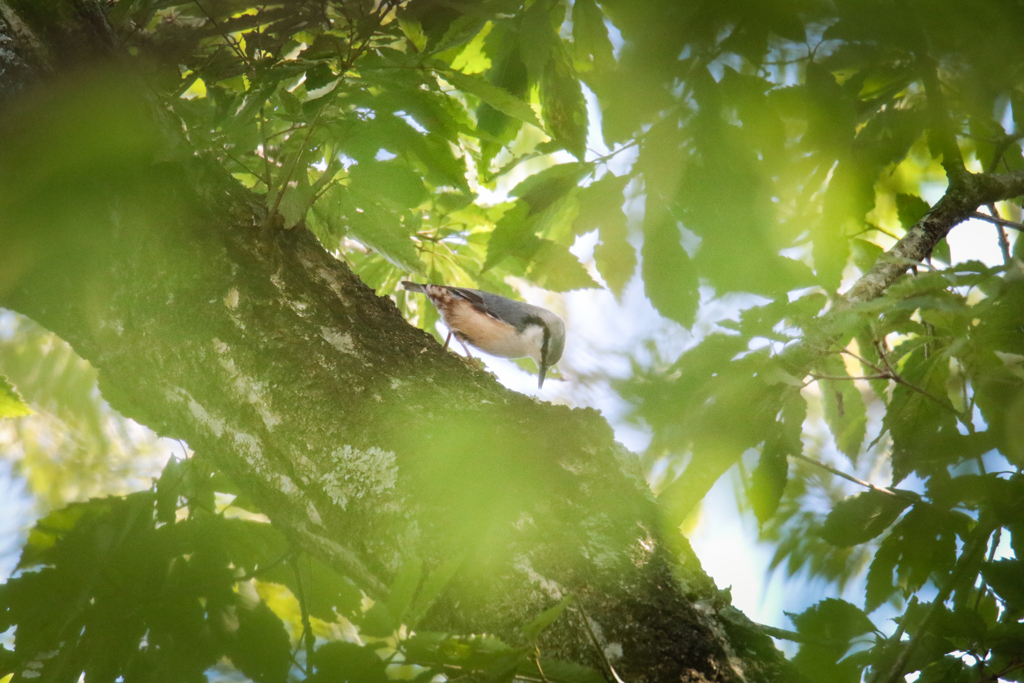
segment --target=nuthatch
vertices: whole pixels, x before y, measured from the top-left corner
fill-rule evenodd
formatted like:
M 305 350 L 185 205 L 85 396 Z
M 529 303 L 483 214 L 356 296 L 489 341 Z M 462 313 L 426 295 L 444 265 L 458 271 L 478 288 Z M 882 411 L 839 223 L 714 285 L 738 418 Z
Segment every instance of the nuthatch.
M 450 332 L 445 344 L 446 349 L 453 334 L 464 345 L 469 344 L 491 355 L 508 358 L 532 357 L 538 365 L 538 388 L 542 387 L 548 369 L 560 359 L 564 348 L 565 336 L 564 323 L 558 316 L 546 309 L 480 290 L 431 284 L 423 285 L 403 280 L 402 284 L 406 290 L 425 293 L 437 309 Z

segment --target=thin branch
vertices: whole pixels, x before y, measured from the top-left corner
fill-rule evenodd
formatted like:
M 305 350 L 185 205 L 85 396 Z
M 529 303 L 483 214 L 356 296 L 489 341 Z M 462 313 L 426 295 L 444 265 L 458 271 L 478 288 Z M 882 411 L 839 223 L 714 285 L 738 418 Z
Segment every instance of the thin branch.
M 990 564 L 993 560 L 1001 539 L 1001 526 L 995 529 L 993 542 L 992 542 L 987 560 Z M 979 610 L 981 602 L 988 590 L 988 586 L 983 577 L 982 581 L 977 594 L 974 609 L 976 612 Z
M 1024 231 L 1024 224 L 1007 220 L 996 216 L 975 211 L 968 216 L 973 218 L 986 221 L 1001 226 L 1011 228 L 1018 231 Z
M 1004 265 L 1009 265 L 1012 259 L 1008 239 L 1003 225 L 996 223 L 997 236 L 1003 258 Z M 992 203 L 987 205 L 990 212 L 994 218 L 999 216 L 996 204 Z
M 849 376 L 827 375 L 811 373 L 811 377 L 816 381 L 821 380 L 849 381 L 856 380 L 892 379 L 892 376 L 887 373 L 883 373 L 874 375 L 856 376 Z
M 236 54 L 247 66 L 251 73 L 254 70 L 252 64 L 236 42 L 238 41 L 233 41 L 229 34 L 222 31 L 219 25 L 209 12 L 200 4 L 199 0 L 193 0 L 194 4 L 199 8 L 211 23 L 216 31 L 222 36 Z
M 917 503 L 922 500 L 913 494 L 897 489 L 879 487 L 867 481 L 862 480 L 835 468 L 825 463 L 800 453 L 791 453 L 790 457 L 803 461 L 870 490 L 879 492 L 883 494 Z
M 999 672 L 991 674 L 983 679 L 980 679 L 979 683 L 994 683 L 1001 680 L 1004 677 L 1013 672 L 1024 668 L 1024 661 L 1018 661 L 1009 665 Z
M 899 643 L 900 643 L 904 634 L 908 620 L 906 619 L 900 619 L 896 631 L 887 639 L 887 643 L 883 646 L 883 654 Z M 907 605 L 904 614 L 915 608 L 919 601 L 917 595 L 913 595 Z M 881 676 L 881 670 L 878 669 L 871 683 L 878 683 Z
M 885 367 L 884 371 L 892 380 L 901 385 L 924 396 L 938 405 L 951 412 L 958 418 L 963 418 L 962 414 L 953 407 L 951 403 L 942 400 L 903 378 L 890 364 L 887 356 L 880 347 L 877 352 Z M 878 369 L 878 368 L 872 365 L 873 369 Z
M 1009 136 L 1005 136 L 995 147 L 988 171 L 993 173 L 997 168 L 999 163 L 1003 158 L 1010 145 L 1013 144 L 1013 139 Z M 1004 265 L 1008 265 L 1012 259 L 1006 234 L 1003 225 L 996 223 L 998 241 L 1002 252 Z M 1000 219 L 999 212 L 994 202 L 986 204 L 992 218 Z
M 303 627 L 302 637 L 299 638 L 299 642 L 305 645 L 307 668 L 305 673 L 308 675 L 311 671 L 310 669 L 315 646 L 315 636 L 313 632 L 309 615 L 309 606 L 306 597 L 301 575 L 297 561 L 293 561 L 291 564 L 296 583 L 297 595 L 300 607 L 301 619 Z
M 597 156 L 589 161 L 592 163 L 597 164 L 602 163 L 626 150 L 636 146 L 643 140 L 642 136 L 638 136 L 626 144 L 622 145 L 606 154 Z M 587 150 L 596 154 L 593 150 Z
M 312 134 L 317 125 L 321 113 L 323 112 L 324 108 L 320 108 L 313 120 L 308 124 L 306 134 L 297 152 L 289 170 L 279 181 L 274 203 L 266 215 L 262 228 L 266 230 L 277 213 L 288 185 L 295 173 L 300 161 L 307 150 L 307 145 Z
M 617 683 L 624 683 L 617 673 L 607 656 L 600 642 L 591 627 L 589 621 L 589 617 L 577 599 L 571 608 L 578 613 L 581 618 L 592 643 L 599 654 L 611 675 L 610 681 Z
M 915 385 L 899 375 L 891 365 L 882 349 L 878 348 L 878 355 L 885 365 L 885 369 L 878 366 L 848 349 L 842 348 L 838 352 L 850 355 L 873 370 L 878 374 L 858 377 L 809 374 L 816 381 L 820 379 L 831 380 L 855 380 L 862 379 L 866 380 L 881 379 L 891 380 L 928 398 L 945 409 L 950 411 L 959 418 L 963 415 L 951 405 Z

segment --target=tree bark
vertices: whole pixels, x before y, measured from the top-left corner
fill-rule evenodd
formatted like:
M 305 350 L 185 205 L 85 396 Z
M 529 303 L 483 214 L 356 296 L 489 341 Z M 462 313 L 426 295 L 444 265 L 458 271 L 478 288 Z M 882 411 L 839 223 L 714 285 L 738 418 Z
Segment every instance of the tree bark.
M 597 411 L 542 404 L 504 389 L 487 374 L 465 365 L 403 319 L 390 299 L 376 295 L 304 230 L 264 230 L 265 206 L 214 163 L 195 158 L 171 142 L 175 135 L 130 74 L 104 65 L 80 71 L 67 52 L 36 36 L 55 75 L 39 76 L 31 89 L 6 94 L 0 118 L 0 230 L 0 304 L 29 316 L 61 336 L 98 369 L 104 395 L 116 409 L 166 436 L 185 440 L 196 454 L 221 468 L 296 545 L 352 578 L 368 596 L 381 599 L 404 560 L 416 556 L 431 568 L 454 556 L 466 559 L 420 627 L 457 633 L 487 632 L 518 644 L 519 627 L 569 593 L 579 607 L 543 633 L 539 645 L 544 655 L 616 671 L 626 681 L 754 681 L 797 680 L 769 639 L 737 613 L 710 581 L 676 528 L 661 529 L 659 512 L 634 456 L 622 449 Z M 93 13 L 76 13 L 53 34 L 79 36 L 78 45 L 102 45 Z M 8 33 L 22 53 L 37 53 L 26 34 Z

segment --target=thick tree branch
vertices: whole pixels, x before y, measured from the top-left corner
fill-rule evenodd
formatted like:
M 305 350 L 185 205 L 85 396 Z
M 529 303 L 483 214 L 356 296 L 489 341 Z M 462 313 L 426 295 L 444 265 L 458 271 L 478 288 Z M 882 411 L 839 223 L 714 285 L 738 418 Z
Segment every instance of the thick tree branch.
M 877 260 L 873 267 L 854 284 L 836 303 L 835 310 L 842 311 L 857 303 L 869 301 L 879 296 L 912 266 L 924 260 L 952 228 L 972 216 L 980 206 L 1012 198 L 1024 194 L 1024 169 L 1003 174 L 968 174 L 959 188 L 950 187 L 942 198 L 898 242 Z

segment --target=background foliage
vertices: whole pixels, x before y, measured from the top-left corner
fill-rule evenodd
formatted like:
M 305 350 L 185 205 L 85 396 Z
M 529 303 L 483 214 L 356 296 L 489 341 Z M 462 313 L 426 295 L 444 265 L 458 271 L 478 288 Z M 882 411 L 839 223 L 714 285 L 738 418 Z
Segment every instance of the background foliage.
M 642 457 L 665 512 L 665 535 L 673 534 L 715 481 L 733 467 L 743 473 L 740 501 L 777 549 L 773 565 L 841 587 L 866 571 L 866 594 L 858 605 L 831 598 L 792 618 L 801 647 L 794 661 L 815 681 L 896 681 L 917 670 L 923 682 L 1022 680 L 1024 643 L 1021 544 L 1024 533 L 1024 269 L 1003 227 L 969 228 L 1001 245 L 1002 265 L 958 261 L 945 242 L 880 297 L 845 309 L 841 333 L 808 368 L 791 357 L 844 291 L 934 206 L 961 163 L 974 172 L 1023 168 L 1024 50 L 1017 36 L 1024 9 L 1009 1 L 908 3 L 795 0 L 735 2 L 498 0 L 467 5 L 441 2 L 286 2 L 118 0 L 106 16 L 139 73 L 182 124 L 180 155 L 214 157 L 267 203 L 266 229 L 309 228 L 378 292 L 393 295 L 411 320 L 431 331 L 438 319 L 432 307 L 395 289 L 408 276 L 515 295 L 514 284 L 527 283 L 555 292 L 603 286 L 619 297 L 636 282 L 661 316 L 693 331 L 701 311 L 725 310 L 676 357 L 655 356 L 612 384 L 653 439 Z M 425 577 L 415 562 L 402 572 L 388 602 L 368 607 L 347 580 L 290 553 L 286 544 L 223 482 L 192 459 L 170 464 L 153 491 L 66 507 L 43 520 L 31 534 L 17 576 L 0 589 L 0 629 L 17 623 L 17 651 L 2 650 L 4 671 L 28 667 L 70 634 L 78 634 L 58 654 L 68 675 L 199 678 L 224 657 L 254 681 L 302 678 L 384 680 L 401 668 L 409 677 L 473 671 L 489 681 L 543 675 L 549 680 L 591 680 L 598 674 L 473 634 L 408 634 L 445 584 L 444 570 Z M 1 370 L 37 411 L 50 400 L 108 453 L 106 419 L 82 397 L 92 391 L 88 370 L 67 359 L 66 384 L 46 383 L 40 343 L 6 339 Z M 1 384 L 0 413 L 13 417 L 26 409 L 8 384 Z M 564 605 L 522 627 L 527 640 L 563 614 Z M 900 611 L 895 632 L 870 618 L 885 603 Z M 1021 217 L 1016 200 L 986 207 L 1011 222 Z M 45 594 L 58 620 L 39 620 L 38 599 Z

